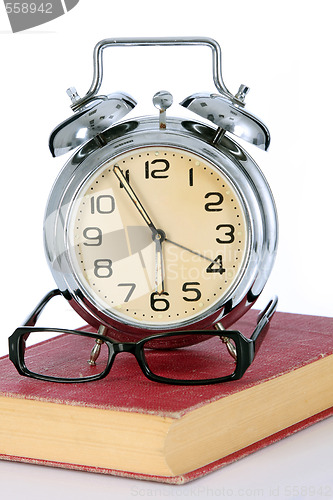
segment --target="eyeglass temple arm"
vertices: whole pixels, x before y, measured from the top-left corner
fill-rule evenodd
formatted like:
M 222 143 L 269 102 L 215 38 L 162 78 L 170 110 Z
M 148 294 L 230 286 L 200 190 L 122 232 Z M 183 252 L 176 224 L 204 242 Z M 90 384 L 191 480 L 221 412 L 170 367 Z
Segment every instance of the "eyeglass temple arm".
M 40 315 L 44 308 L 51 299 L 56 296 L 61 295 L 61 293 L 59 289 L 54 289 L 44 296 L 43 298 L 38 304 L 28 317 L 27 317 L 22 326 L 35 326 L 36 323 Z
M 270 325 L 270 321 L 275 313 L 278 301 L 277 296 L 274 296 L 262 311 L 258 314 L 257 325 L 250 339 L 254 342 L 255 349 L 255 353 L 257 352 L 267 333 Z M 47 304 L 52 298 L 56 296 L 61 295 L 61 291 L 58 289 L 53 289 L 45 295 L 28 317 L 24 321 L 22 326 L 35 326 L 36 323 L 40 315 Z
M 257 325 L 250 338 L 254 344 L 254 351 L 256 355 L 269 329 L 270 324 L 270 320 L 271 320 L 276 310 L 278 301 L 278 297 L 274 296 L 269 302 L 263 310 L 259 313 L 257 321 Z

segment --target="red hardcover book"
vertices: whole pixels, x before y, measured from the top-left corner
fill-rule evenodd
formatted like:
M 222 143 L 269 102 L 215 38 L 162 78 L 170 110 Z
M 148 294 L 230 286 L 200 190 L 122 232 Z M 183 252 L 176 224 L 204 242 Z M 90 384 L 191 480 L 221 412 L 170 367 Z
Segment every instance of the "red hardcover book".
M 329 318 L 283 313 L 276 313 L 268 333 L 255 360 L 241 380 L 205 386 L 186 386 L 166 385 L 150 381 L 142 374 L 133 356 L 124 353 L 118 356 L 108 377 L 99 381 L 82 384 L 62 384 L 40 381 L 20 376 L 6 356 L 0 359 L 0 458 L 5 459 L 180 484 L 202 476 L 329 416 L 333 414 L 333 319 Z M 256 316 L 256 311 L 251 311 L 234 326 L 245 334 L 252 331 Z M 207 348 L 204 342 L 196 347 L 203 350 Z

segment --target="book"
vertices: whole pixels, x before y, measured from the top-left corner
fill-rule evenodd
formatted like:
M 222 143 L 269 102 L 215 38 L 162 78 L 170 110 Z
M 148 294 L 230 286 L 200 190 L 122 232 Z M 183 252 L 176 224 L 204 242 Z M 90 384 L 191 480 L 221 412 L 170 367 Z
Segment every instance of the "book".
M 277 312 L 272 320 L 270 329 L 252 365 L 240 380 L 204 386 L 175 386 L 149 381 L 141 372 L 134 357 L 127 353 L 118 354 L 109 376 L 99 381 L 79 384 L 66 384 L 46 382 L 20 376 L 6 356 L 0 359 L 0 458 L 10 460 L 179 484 L 187 482 L 217 469 L 333 414 L 333 318 Z M 234 325 L 234 329 L 250 334 L 256 319 L 256 311 L 252 310 Z M 206 349 L 204 341 L 199 349 Z

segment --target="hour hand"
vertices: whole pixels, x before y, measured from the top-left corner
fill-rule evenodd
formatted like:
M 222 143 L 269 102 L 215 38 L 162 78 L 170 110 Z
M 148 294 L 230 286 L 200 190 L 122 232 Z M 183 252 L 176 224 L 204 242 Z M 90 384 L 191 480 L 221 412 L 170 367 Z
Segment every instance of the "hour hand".
M 155 277 L 155 289 L 157 294 L 161 295 L 165 291 L 164 284 L 164 266 L 162 248 L 162 242 L 164 239 L 162 232 L 158 231 L 155 235 L 154 239 L 155 243 L 155 254 L 156 258 Z

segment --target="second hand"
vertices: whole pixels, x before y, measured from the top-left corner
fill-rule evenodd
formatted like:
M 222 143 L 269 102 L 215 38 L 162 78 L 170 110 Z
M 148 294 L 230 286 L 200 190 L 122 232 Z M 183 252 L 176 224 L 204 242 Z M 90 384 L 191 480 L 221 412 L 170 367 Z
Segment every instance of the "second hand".
M 164 241 L 168 242 L 173 245 L 183 249 L 191 253 L 209 261 L 211 263 L 215 262 L 214 261 L 208 257 L 205 256 L 182 245 L 171 240 L 166 237 Z

